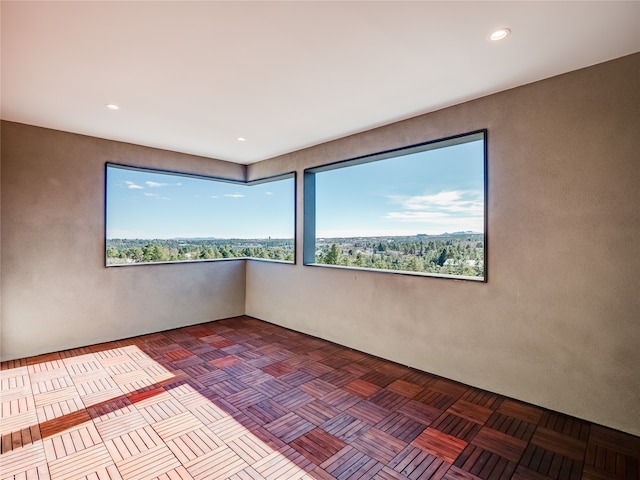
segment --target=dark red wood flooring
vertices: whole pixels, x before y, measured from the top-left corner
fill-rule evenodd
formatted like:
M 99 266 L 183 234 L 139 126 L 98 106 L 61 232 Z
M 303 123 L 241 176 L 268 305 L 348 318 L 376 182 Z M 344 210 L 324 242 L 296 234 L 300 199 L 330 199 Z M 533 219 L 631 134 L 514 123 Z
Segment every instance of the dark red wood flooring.
M 231 319 L 10 362 L 2 363 L 2 454 L 0 458 L 0 478 L 76 479 L 299 479 L 503 479 L 536 480 L 559 479 L 639 479 L 640 438 L 465 385 L 247 317 Z

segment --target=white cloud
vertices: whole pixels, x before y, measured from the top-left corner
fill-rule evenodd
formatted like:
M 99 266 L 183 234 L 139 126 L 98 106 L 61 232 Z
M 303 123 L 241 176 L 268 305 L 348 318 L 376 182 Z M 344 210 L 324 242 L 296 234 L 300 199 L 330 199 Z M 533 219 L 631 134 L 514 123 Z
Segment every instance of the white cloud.
M 171 184 L 165 183 L 161 183 L 150 181 L 146 181 L 148 182 L 145 182 L 148 187 L 152 188 L 156 188 L 161 187 L 168 186 Z
M 152 193 L 144 192 L 144 195 L 148 197 L 154 197 L 158 199 L 165 200 L 170 200 L 170 198 L 160 196 L 160 194 L 156 194 Z
M 443 191 L 429 195 L 405 196 L 390 196 L 389 199 L 394 203 L 401 205 L 401 212 L 389 212 L 384 218 L 413 221 L 428 220 L 432 218 L 450 216 L 479 217 L 483 216 L 484 209 L 482 191 L 451 190 L 453 191 Z
M 420 233 L 435 234 L 458 231 L 483 231 L 484 219 L 483 191 L 461 190 L 449 190 L 433 194 L 410 196 L 390 196 L 389 200 L 393 203 L 400 205 L 398 211 L 392 211 L 385 214 L 383 219 L 411 226 L 414 229 L 421 229 Z
M 245 195 L 237 193 L 232 193 L 234 194 L 224 194 L 225 197 L 232 198 L 241 198 L 245 197 Z
M 273 192 L 268 191 L 266 192 L 264 193 L 269 196 L 274 195 Z
M 217 195 L 211 195 L 210 198 L 214 198 L 215 199 L 220 197 Z
M 125 183 L 129 189 L 143 189 L 145 188 L 141 186 L 136 184 L 133 182 L 129 181 L 125 181 Z

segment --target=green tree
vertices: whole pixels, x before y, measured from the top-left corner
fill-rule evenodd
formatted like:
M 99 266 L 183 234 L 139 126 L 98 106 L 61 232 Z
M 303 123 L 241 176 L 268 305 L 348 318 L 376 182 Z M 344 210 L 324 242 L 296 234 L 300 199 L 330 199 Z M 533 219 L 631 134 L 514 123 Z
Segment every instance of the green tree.
M 144 253 L 142 248 L 138 247 L 131 247 L 126 250 L 126 258 L 128 258 L 135 262 L 140 262 L 144 261 Z
M 443 247 L 438 258 L 437 263 L 439 266 L 443 266 L 446 261 L 448 257 L 448 251 L 446 247 Z
M 410 257 L 408 261 L 405 268 L 408 271 L 415 271 L 417 272 L 422 270 L 419 265 L 416 257 Z
M 332 265 L 338 265 L 341 257 L 341 252 L 337 245 L 334 243 L 324 257 L 324 263 Z

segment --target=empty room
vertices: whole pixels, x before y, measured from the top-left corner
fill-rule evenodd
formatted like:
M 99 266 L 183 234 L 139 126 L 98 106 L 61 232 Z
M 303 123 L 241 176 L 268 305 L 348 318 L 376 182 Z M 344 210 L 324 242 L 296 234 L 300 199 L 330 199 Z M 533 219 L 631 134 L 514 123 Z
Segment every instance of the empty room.
M 511 2 L 341 1 L 50 2 L 1 1 L 0 380 L 0 479 L 231 479 L 640 480 L 640 98 L 640 1 Z

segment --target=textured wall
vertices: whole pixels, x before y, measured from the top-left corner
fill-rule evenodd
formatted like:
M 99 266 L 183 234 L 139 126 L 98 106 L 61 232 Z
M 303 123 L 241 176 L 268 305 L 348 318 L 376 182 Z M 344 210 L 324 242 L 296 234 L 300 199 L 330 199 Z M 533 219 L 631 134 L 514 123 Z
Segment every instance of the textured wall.
M 248 176 L 257 178 L 294 169 L 298 171 L 298 265 L 290 266 L 251 262 L 247 264 L 247 314 L 463 382 L 640 435 L 640 152 L 640 53 L 322 145 L 252 165 Z M 488 284 L 480 283 L 302 266 L 302 172 L 304 168 L 484 128 L 488 128 Z
M 245 265 L 243 261 L 189 264 L 155 265 L 113 268 L 104 268 L 104 168 L 107 161 L 127 164 L 244 179 L 245 169 L 239 165 L 7 122 L 2 122 L 2 233 L 1 252 L 2 260 L 1 351 L 3 360 L 85 345 L 243 314 L 245 298 Z

